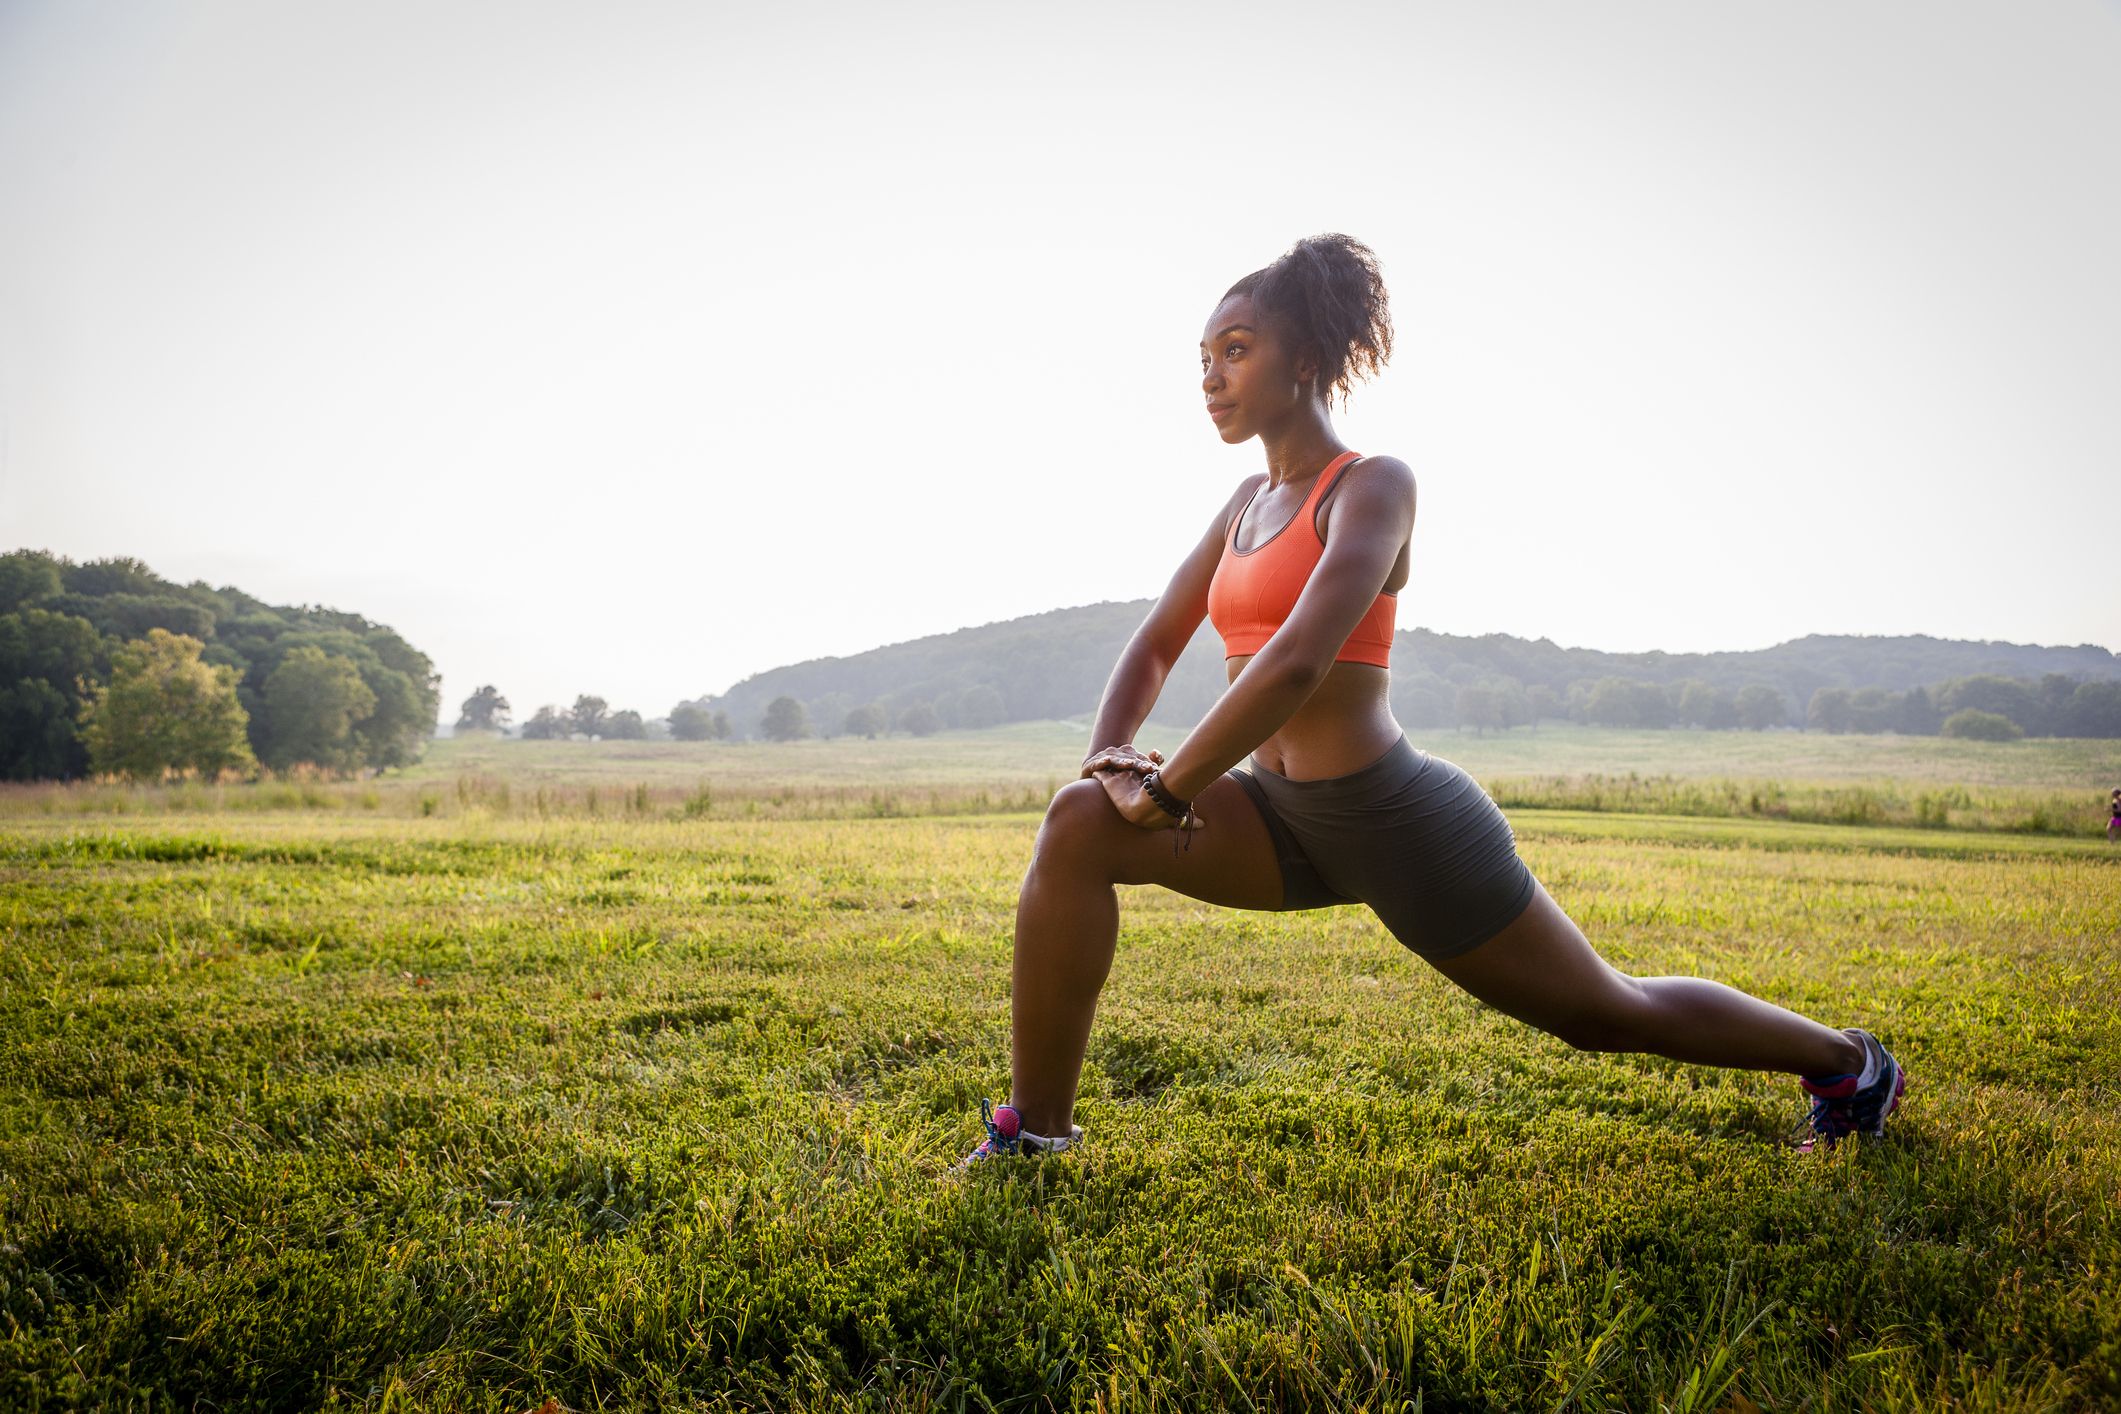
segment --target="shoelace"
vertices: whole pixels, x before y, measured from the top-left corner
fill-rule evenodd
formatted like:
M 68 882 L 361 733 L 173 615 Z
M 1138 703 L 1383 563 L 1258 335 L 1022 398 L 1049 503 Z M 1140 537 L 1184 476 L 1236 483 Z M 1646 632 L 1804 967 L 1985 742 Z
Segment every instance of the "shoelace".
M 1820 1139 L 1830 1146 L 1840 1139 L 1860 1131 L 1845 1101 L 1836 1101 L 1821 1097 L 1815 1097 L 1808 1115 L 1791 1129 L 1790 1135 L 1792 1139 L 1810 1132 L 1800 1147 L 1807 1151 Z
M 1850 1108 L 1846 1103 L 1821 1099 L 1814 1102 L 1810 1119 L 1814 1131 L 1830 1138 L 1838 1138 L 1857 1131 L 1857 1126 Z
M 986 1157 L 1020 1152 L 1021 1136 L 1005 1137 L 994 1119 L 991 1099 L 983 1097 L 981 1101 L 983 1123 L 989 1135 L 974 1152 L 974 1157 Z

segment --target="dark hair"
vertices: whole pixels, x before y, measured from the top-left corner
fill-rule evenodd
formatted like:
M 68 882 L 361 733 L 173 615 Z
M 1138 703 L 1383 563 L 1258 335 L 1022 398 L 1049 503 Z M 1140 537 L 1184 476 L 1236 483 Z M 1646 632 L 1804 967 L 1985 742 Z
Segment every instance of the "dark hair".
M 1249 295 L 1265 316 L 1274 321 L 1298 348 L 1315 351 L 1319 364 L 1319 382 L 1329 405 L 1336 391 L 1344 407 L 1353 382 L 1379 373 L 1391 354 L 1392 332 L 1387 296 L 1374 252 L 1363 243 L 1340 233 L 1326 233 L 1301 239 L 1271 265 L 1240 278 L 1223 296 Z

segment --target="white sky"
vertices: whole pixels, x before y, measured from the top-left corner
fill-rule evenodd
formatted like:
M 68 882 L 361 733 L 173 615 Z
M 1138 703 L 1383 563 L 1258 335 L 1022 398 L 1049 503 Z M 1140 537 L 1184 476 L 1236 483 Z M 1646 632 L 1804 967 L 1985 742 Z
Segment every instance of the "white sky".
M 1813 631 L 2121 644 L 2121 6 L 2109 0 L 1244 6 L 0 2 L 0 547 L 141 557 L 165 576 L 350 609 L 395 626 L 443 670 L 446 719 L 478 683 L 498 683 L 519 717 L 590 691 L 649 715 L 768 667 L 1062 606 L 1156 594 L 1235 482 L 1263 465 L 1258 443 L 1225 449 L 1203 413 L 1195 341 L 1220 291 L 1309 232 L 1344 230 L 1377 249 L 1395 301 L 1400 354 L 1341 421 L 1349 444 L 1413 464 L 1423 496 L 1401 626 L 1518 634 L 1616 650 L 1754 648 Z

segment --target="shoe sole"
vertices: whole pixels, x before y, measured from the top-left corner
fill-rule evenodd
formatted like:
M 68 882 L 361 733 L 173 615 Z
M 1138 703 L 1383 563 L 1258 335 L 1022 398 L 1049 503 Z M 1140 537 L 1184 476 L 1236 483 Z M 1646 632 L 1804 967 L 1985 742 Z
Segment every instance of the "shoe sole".
M 1039 1158 L 1068 1152 L 1081 1146 L 1086 1135 L 1080 1125 L 1071 1127 L 1071 1135 L 1049 1147 L 1030 1147 L 981 1155 L 972 1155 L 952 1165 L 951 1170 L 955 1172 L 967 1172 L 980 1164 L 1003 1158 Z

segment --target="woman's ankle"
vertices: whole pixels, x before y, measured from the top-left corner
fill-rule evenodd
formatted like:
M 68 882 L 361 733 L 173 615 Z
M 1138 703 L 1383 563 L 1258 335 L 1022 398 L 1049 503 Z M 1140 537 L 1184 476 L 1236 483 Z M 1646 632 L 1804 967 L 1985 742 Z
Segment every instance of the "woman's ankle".
M 1061 1113 L 1051 1107 L 1036 1109 L 1022 1105 L 1012 1099 L 1011 1105 L 1017 1112 L 1025 1134 L 1037 1138 L 1067 1138 L 1072 1132 L 1072 1113 Z
M 1817 1076 L 1857 1075 L 1862 1072 L 1869 1058 L 1868 1049 L 1860 1037 L 1852 1029 L 1842 1029 L 1837 1033 L 1841 1044 L 1838 1050 L 1838 1058 L 1830 1069 L 1808 1073 Z

